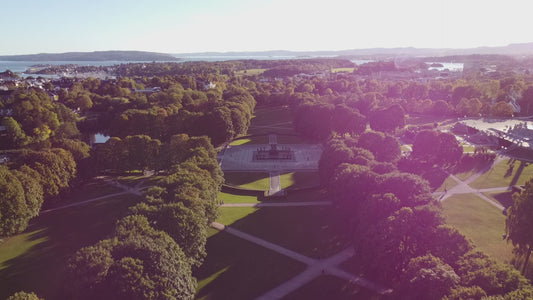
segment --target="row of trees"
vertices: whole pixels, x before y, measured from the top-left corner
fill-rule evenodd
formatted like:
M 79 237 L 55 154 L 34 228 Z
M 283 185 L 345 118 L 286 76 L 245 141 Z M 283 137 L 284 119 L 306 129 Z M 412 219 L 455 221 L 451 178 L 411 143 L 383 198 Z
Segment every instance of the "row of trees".
M 399 156 L 391 156 L 388 161 L 376 161 L 373 156 L 376 151 L 372 152 L 361 147 L 370 145 L 369 140 L 375 141 L 374 148 L 379 149 L 384 135 L 369 132 L 357 137 L 344 136 L 331 139 L 326 145 L 320 164 L 321 177 L 328 190 L 328 194 L 342 213 L 347 217 L 356 253 L 355 263 L 366 275 L 377 278 L 394 288 L 394 297 L 401 299 L 480 299 L 487 296 L 509 299 L 524 299 L 533 296 L 533 289 L 526 279 L 511 266 L 498 263 L 484 254 L 475 250 L 466 238 L 455 229 L 444 224 L 439 203 L 432 197 L 429 183 L 417 175 L 399 171 L 396 166 Z M 415 144 L 413 151 L 420 155 L 424 150 Z M 372 140 L 368 136 L 376 136 Z
M 182 134 L 171 138 L 173 153 L 169 162 L 170 166 L 167 175 L 146 192 L 142 202 L 130 208 L 130 215 L 118 221 L 113 236 L 94 245 L 80 249 L 69 261 L 69 270 L 71 281 L 70 296 L 75 299 L 92 299 L 96 298 L 117 299 L 193 299 L 196 287 L 196 281 L 192 275 L 192 268 L 201 265 L 206 255 L 205 249 L 208 225 L 217 218 L 217 195 L 223 180 L 222 173 L 217 163 L 215 150 L 206 137 L 192 137 Z

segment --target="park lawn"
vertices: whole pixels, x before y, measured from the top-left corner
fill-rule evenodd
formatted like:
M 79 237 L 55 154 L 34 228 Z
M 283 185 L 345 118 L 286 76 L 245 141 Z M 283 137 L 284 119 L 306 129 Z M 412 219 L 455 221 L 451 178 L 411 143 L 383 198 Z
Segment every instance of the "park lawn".
M 56 207 L 58 205 L 60 206 L 65 204 L 84 201 L 99 197 L 117 193 L 124 192 L 124 190 L 120 188 L 113 186 L 102 180 L 93 179 L 86 183 L 80 186 L 68 193 L 62 196 L 63 200 L 56 203 Z
M 475 146 L 467 145 L 462 145 L 463 151 L 463 153 L 473 153 L 475 149 Z
M 133 187 L 140 182 L 147 179 L 141 174 L 136 175 L 118 176 L 116 179 L 119 183 Z
M 139 202 L 140 197 L 132 195 L 122 195 L 74 207 L 67 208 L 43 214 L 32 220 L 30 225 L 24 233 L 10 238 L 4 243 L 0 245 L 0 281 L 3 287 L 0 291 L 0 299 L 4 299 L 16 292 L 22 290 L 35 293 L 47 300 L 64 299 L 63 291 L 64 285 L 68 280 L 65 276 L 65 269 L 69 257 L 82 247 L 91 245 L 108 236 L 113 232 L 116 221 L 127 213 L 129 207 Z
M 252 76 L 259 75 L 265 72 L 268 69 L 258 68 L 256 69 L 252 69 L 240 70 L 235 72 L 235 76 Z
M 267 292 L 300 273 L 305 269 L 305 265 L 285 256 L 224 232 L 218 232 L 208 238 L 206 248 L 208 254 L 202 266 L 193 272 L 198 281 L 196 299 L 253 299 Z
M 283 202 L 301 202 L 320 201 L 324 201 L 328 200 L 327 193 L 325 189 L 320 188 L 316 187 L 318 188 L 313 188 L 301 190 L 287 190 L 287 194 L 286 198 L 284 198 Z
M 283 189 L 292 189 L 314 187 L 320 185 L 320 180 L 318 172 L 292 172 L 290 173 L 285 173 L 280 175 L 281 187 Z
M 259 107 L 255 109 L 254 116 L 251 120 L 250 127 L 257 126 L 270 126 L 274 124 L 292 122 L 292 115 L 289 107 Z
M 219 207 L 219 216 L 216 221 L 219 223 L 226 225 L 231 225 L 237 221 L 246 217 L 251 214 L 255 213 L 259 209 L 254 207 Z
M 259 203 L 258 197 L 257 196 L 249 195 L 237 195 L 224 192 L 219 192 L 218 197 L 219 202 L 222 202 L 226 204 L 229 203 Z
M 494 200 L 499 203 L 506 208 L 512 206 L 513 202 L 512 196 L 513 192 L 511 191 L 504 191 L 502 192 L 484 193 L 484 195 Z
M 479 162 L 479 163 L 467 165 L 459 165 L 457 166 L 455 172 L 454 170 L 454 175 L 463 181 L 467 180 L 468 178 L 477 173 L 482 171 L 482 170 L 487 168 L 492 163 L 490 162 Z
M 445 190 L 449 190 L 454 187 L 458 184 L 456 180 L 455 180 L 450 176 L 448 176 L 442 184 L 442 185 L 435 190 L 435 192 L 444 192 Z
M 347 68 L 332 68 L 331 71 L 333 73 L 337 73 L 341 72 L 348 73 L 353 73 L 353 72 L 355 68 L 351 67 L 353 68 L 345 67 Z
M 443 212 L 447 223 L 454 226 L 469 239 L 481 250 L 501 262 L 510 262 L 513 257 L 512 251 L 513 247 L 505 241 L 502 237 L 505 232 L 505 220 L 506 218 L 500 210 L 477 196 L 470 194 L 460 194 L 452 196 L 443 202 Z
M 277 136 L 277 143 L 280 144 L 309 144 L 313 142 L 298 135 L 287 135 L 281 134 Z
M 382 299 L 382 296 L 377 293 L 337 277 L 325 275 L 326 276 L 320 276 L 283 298 L 283 300 L 317 299 L 359 300 L 375 300 Z
M 233 146 L 237 146 L 247 144 L 267 144 L 269 143 L 267 135 L 256 135 L 258 136 L 253 136 L 245 138 L 237 139 L 231 142 L 229 145 Z
M 287 107 L 261 107 L 256 109 L 250 125 L 248 129 L 248 134 L 252 135 L 256 135 L 267 134 L 273 132 L 281 134 L 295 134 L 292 124 L 292 117 L 290 109 Z
M 234 228 L 266 240 L 307 256 L 318 258 L 326 258 L 343 250 L 350 244 L 349 231 L 346 227 L 347 222 L 340 217 L 333 207 L 329 206 L 306 206 L 302 207 L 262 207 L 253 213 L 248 215 L 244 218 L 235 221 L 231 226 Z
M 267 191 L 270 187 L 270 178 L 269 173 L 263 172 L 225 172 L 224 174 L 225 182 L 226 184 L 239 187 L 245 189 L 252 190 Z
M 516 185 L 523 185 L 527 181 L 533 177 L 533 164 L 529 164 L 529 163 L 512 159 L 505 159 L 496 164 L 490 171 L 486 172 L 469 185 L 472 187 L 478 189 L 509 186 Z
M 151 176 L 147 178 L 146 179 L 141 185 L 141 187 L 144 187 L 153 186 L 157 185 L 158 181 L 159 181 L 167 176 L 159 175 L 154 175 L 156 176 Z

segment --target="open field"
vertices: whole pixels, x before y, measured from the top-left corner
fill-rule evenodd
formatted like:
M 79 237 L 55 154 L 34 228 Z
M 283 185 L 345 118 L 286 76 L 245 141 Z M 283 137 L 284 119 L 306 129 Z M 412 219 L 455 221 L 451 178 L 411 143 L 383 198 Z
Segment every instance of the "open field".
M 268 136 L 266 135 L 257 135 L 259 136 L 254 136 L 246 138 L 237 139 L 231 142 L 229 145 L 234 146 L 242 145 L 247 144 L 268 144 Z
M 321 276 L 308 283 L 299 289 L 283 298 L 283 300 L 317 299 L 359 300 L 377 300 L 382 298 L 379 294 L 358 286 L 349 283 L 344 280 L 334 276 Z
M 252 76 L 259 75 L 266 71 L 268 69 L 257 68 L 259 69 L 252 69 L 240 70 L 235 72 L 235 76 Z
M 2 285 L 0 289 L 0 300 L 16 292 L 22 290 L 29 292 L 33 291 L 47 300 L 64 299 L 62 294 L 65 275 L 64 271 L 69 257 L 82 247 L 91 245 L 112 233 L 117 219 L 125 215 L 129 207 L 137 203 L 141 199 L 133 195 L 124 195 L 102 200 L 83 205 L 50 212 L 33 219 L 28 229 L 23 233 L 7 239 L 0 246 L 0 281 Z
M 283 283 L 304 270 L 306 265 L 277 253 L 236 237 L 224 232 L 218 232 L 208 238 L 206 249 L 208 255 L 203 265 L 193 274 L 198 280 L 197 299 L 252 299 Z
M 241 219 L 234 222 L 231 226 L 234 228 L 266 240 L 310 257 L 319 258 L 323 258 L 328 257 L 346 248 L 350 242 L 344 221 L 334 212 L 334 208 L 329 206 L 321 207 L 285 207 L 281 208 L 263 207 Z
M 510 262 L 513 257 L 512 249 L 512 245 L 507 243 L 502 237 L 505 232 L 505 216 L 498 209 L 475 195 L 469 194 L 462 194 L 460 195 L 454 195 L 443 202 L 443 212 L 447 223 L 454 226 L 469 239 L 481 250 L 496 259 L 502 262 Z
M 254 190 L 265 191 L 269 189 L 270 184 L 270 180 L 269 173 L 263 172 L 225 172 L 224 175 L 226 184 L 240 187 L 245 189 Z
M 218 196 L 218 200 L 224 203 L 259 203 L 259 201 L 257 196 L 247 195 L 236 195 L 224 192 L 219 192 Z
M 492 168 L 492 169 L 485 173 L 470 184 L 471 187 L 479 189 L 485 188 L 498 187 L 517 185 L 522 185 L 527 181 L 533 177 L 533 165 L 526 162 L 511 159 L 507 159 L 501 161 Z
M 280 134 L 295 134 L 292 124 L 292 117 L 290 109 L 287 107 L 257 107 L 248 130 L 248 134 L 253 135 L 267 134 L 272 132 L 276 132 Z
M 353 73 L 353 72 L 355 68 L 351 67 L 353 68 L 332 68 L 331 71 L 333 73 L 337 73 L 341 72 L 348 73 Z
M 102 180 L 94 179 L 80 186 L 68 193 L 63 195 L 62 200 L 55 203 L 51 206 L 46 205 L 42 209 L 49 208 L 55 206 L 59 206 L 72 203 L 84 201 L 95 198 L 111 194 L 123 192 L 123 190 L 107 183 Z
M 318 172 L 292 172 L 288 173 L 280 174 L 281 184 L 281 189 L 292 189 L 312 187 L 318 186 L 320 184 L 320 180 Z

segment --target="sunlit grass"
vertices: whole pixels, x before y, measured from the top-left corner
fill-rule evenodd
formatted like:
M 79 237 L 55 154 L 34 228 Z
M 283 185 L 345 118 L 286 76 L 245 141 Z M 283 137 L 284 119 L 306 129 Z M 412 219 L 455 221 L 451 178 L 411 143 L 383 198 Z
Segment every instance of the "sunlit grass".
M 331 71 L 333 73 L 337 73 L 341 72 L 348 73 L 353 73 L 353 72 L 355 68 L 351 67 L 353 68 L 345 67 L 347 68 L 332 68 Z
M 263 172 L 226 172 L 224 175 L 226 184 L 236 186 L 245 189 L 253 190 L 264 191 L 268 190 L 270 186 L 270 178 L 269 173 Z
M 228 203 L 259 203 L 258 198 L 257 196 L 247 195 L 237 195 L 229 193 L 223 192 L 219 192 L 218 197 L 219 202 Z
M 349 231 L 346 227 L 347 222 L 340 217 L 333 207 L 329 206 L 308 206 L 306 207 L 263 207 L 243 218 L 234 221 L 231 227 L 241 230 L 258 237 L 311 257 L 322 258 L 328 257 L 338 252 L 343 250 L 350 244 Z M 224 208 L 229 210 L 234 208 Z
M 288 280 L 304 270 L 306 265 L 285 256 L 224 232 L 218 232 L 208 238 L 206 249 L 208 255 L 203 265 L 197 270 L 192 273 L 198 280 L 196 299 L 253 299 L 267 292 Z
M 527 181 L 533 177 L 533 164 L 511 159 L 507 159 L 499 162 L 490 170 L 485 173 L 469 185 L 472 187 L 478 189 L 516 185 L 523 185 Z
M 473 241 L 478 248 L 501 262 L 510 262 L 513 256 L 512 250 L 512 246 L 505 241 L 502 237 L 505 232 L 505 217 L 501 211 L 477 196 L 470 194 L 457 194 L 449 198 L 442 203 L 444 209 L 444 213 L 447 223 L 457 227 L 460 232 Z
M 220 213 L 218 219 L 217 217 L 217 222 L 218 222 L 225 225 L 230 225 L 234 223 L 238 220 L 242 219 L 255 212 L 259 209 L 258 208 L 252 207 L 220 207 L 219 210 Z
M 259 75 L 265 72 L 268 69 L 258 68 L 256 69 L 252 69 L 240 70 L 235 72 L 235 76 L 252 76 Z
M 31 221 L 29 228 L 23 233 L 10 238 L 0 245 L 0 257 L 2 265 L 0 272 L 0 280 L 2 288 L 0 288 L 0 299 L 4 299 L 16 292 L 21 290 L 34 292 L 46 299 L 64 299 L 65 268 L 69 257 L 82 247 L 91 245 L 111 234 L 118 219 L 127 214 L 128 208 L 139 201 L 140 197 L 132 195 L 122 195 L 43 214 Z

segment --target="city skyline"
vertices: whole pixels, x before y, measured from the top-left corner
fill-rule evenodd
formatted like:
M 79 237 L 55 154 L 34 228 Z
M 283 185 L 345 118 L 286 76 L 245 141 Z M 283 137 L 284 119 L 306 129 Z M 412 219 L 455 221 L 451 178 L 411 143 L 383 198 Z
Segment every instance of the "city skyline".
M 262 51 L 279 50 L 302 51 L 346 50 L 351 49 L 409 47 L 424 48 L 472 48 L 486 46 L 505 46 L 512 43 L 533 42 L 528 33 L 528 3 L 522 0 L 500 1 L 464 1 L 454 0 L 442 1 L 402 0 L 360 1 L 332 0 L 328 1 L 272 0 L 247 1 L 239 0 L 215 1 L 158 0 L 148 2 L 117 0 L 76 1 L 54 0 L 48 1 L 22 0 L 3 3 L 3 17 L 0 23 L 6 29 L 0 49 L 0 55 L 10 55 L 42 53 L 84 52 L 114 50 L 134 50 L 167 53 Z

